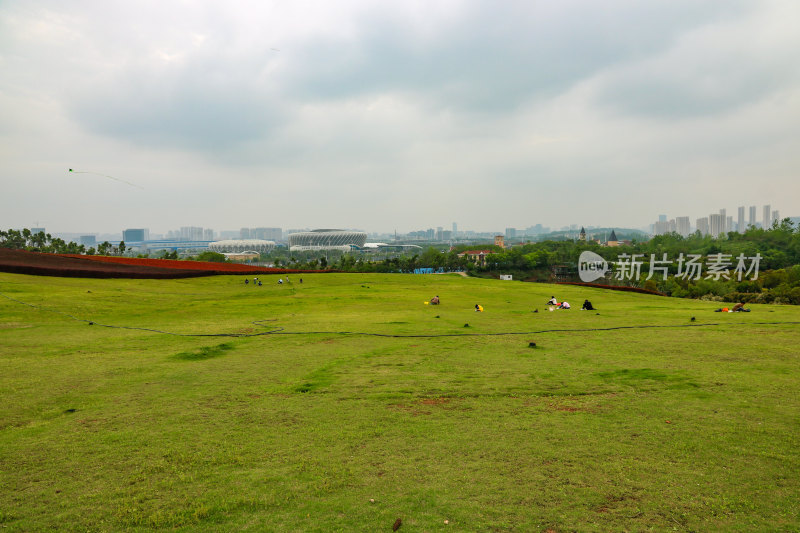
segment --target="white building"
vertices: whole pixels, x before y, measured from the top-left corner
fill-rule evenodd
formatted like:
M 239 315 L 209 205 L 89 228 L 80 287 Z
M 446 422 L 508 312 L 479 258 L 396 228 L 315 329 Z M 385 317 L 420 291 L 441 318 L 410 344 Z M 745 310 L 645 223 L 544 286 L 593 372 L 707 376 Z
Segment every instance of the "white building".
M 342 230 L 338 229 L 318 229 L 313 231 L 292 233 L 288 235 L 289 251 L 333 250 L 349 251 L 355 248 L 363 248 L 366 242 L 367 236 L 366 232 Z

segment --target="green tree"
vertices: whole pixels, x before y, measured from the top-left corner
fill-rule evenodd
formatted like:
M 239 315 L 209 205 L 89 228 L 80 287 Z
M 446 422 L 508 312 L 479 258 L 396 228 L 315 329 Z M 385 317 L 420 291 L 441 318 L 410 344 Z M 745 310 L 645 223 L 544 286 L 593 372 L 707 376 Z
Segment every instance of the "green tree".
M 219 253 L 209 250 L 202 252 L 195 257 L 195 260 L 199 261 L 212 262 L 227 262 L 227 258 L 223 254 Z

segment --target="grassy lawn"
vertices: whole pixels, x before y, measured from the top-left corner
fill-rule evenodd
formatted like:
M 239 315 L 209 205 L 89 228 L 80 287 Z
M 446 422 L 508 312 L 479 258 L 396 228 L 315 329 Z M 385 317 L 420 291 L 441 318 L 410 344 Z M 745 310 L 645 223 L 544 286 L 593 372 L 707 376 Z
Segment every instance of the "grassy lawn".
M 589 289 L 433 275 L 330 274 L 291 276 L 291 284 L 277 285 L 277 276 L 263 276 L 262 288 L 232 276 L 163 281 L 69 279 L 0 274 L 0 292 L 37 308 L 0 297 L 0 527 L 6 531 L 234 530 L 269 531 L 389 531 L 398 517 L 404 531 L 793 531 L 800 529 L 800 307 L 753 305 L 751 313 L 713 313 L 722 304 Z M 145 328 L 180 334 L 275 333 L 248 337 L 181 336 L 105 325 Z M 572 310 L 548 312 L 544 303 L 553 294 L 572 303 Z M 590 298 L 598 312 L 578 311 L 584 298 Z M 422 305 L 435 294 L 441 297 L 441 306 Z M 486 312 L 472 312 L 478 302 Z

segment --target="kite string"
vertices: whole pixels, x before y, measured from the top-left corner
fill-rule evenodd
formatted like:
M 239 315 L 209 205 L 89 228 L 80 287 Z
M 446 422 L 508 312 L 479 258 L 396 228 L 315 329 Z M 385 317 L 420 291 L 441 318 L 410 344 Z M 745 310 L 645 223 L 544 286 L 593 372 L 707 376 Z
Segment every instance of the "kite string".
M 101 176 L 109 178 L 141 189 L 145 189 L 143 187 L 110 175 L 89 171 L 78 171 L 73 169 L 69 169 L 69 172 L 77 174 L 79 173 L 83 173 Z

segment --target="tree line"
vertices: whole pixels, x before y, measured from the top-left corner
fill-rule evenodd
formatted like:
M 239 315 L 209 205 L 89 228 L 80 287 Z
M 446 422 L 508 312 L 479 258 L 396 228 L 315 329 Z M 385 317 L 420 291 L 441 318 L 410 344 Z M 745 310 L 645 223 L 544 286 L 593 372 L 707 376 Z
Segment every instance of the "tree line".
M 381 257 L 380 253 L 308 252 L 292 252 L 283 248 L 262 256 L 261 261 L 271 261 L 275 266 L 302 269 L 335 270 L 345 272 L 408 273 L 421 268 L 432 268 L 437 271 L 466 271 L 475 276 L 496 277 L 502 274 L 512 274 L 517 279 L 529 281 L 578 281 L 578 263 L 581 252 L 590 250 L 611 263 L 623 256 L 639 256 L 645 267 L 652 257 L 659 259 L 666 257 L 672 261 L 665 266 L 666 279 L 661 275 L 648 279 L 616 279 L 613 272 L 596 282 L 640 287 L 661 292 L 671 296 L 760 303 L 774 302 L 800 304 L 800 229 L 787 218 L 766 229 L 751 227 L 743 233 L 731 232 L 716 238 L 697 232 L 686 237 L 673 233 L 619 247 L 607 247 L 595 242 L 571 241 L 546 241 L 519 245 L 506 249 L 491 245 L 462 245 L 449 249 L 430 247 L 419 253 L 391 253 Z M 123 241 L 115 246 L 106 241 L 87 250 L 83 245 L 24 229 L 0 231 L 0 247 L 52 253 L 123 255 L 127 249 Z M 678 257 L 696 255 L 706 259 L 721 253 L 735 263 L 736 257 L 759 258 L 757 279 L 740 279 L 736 276 L 694 279 L 680 276 Z M 459 253 L 480 248 L 488 253 L 480 265 Z M 208 251 L 192 259 L 211 261 L 226 261 L 223 255 Z M 178 259 L 177 252 L 163 253 L 161 257 Z
M 123 255 L 127 249 L 123 240 L 116 246 L 107 241 L 98 244 L 96 248 L 92 247 L 88 248 L 84 245 L 73 242 L 67 242 L 60 238 L 51 236 L 51 234 L 42 232 L 33 232 L 27 228 L 20 230 L 0 230 L 0 248 L 18 249 L 35 252 L 67 254 L 96 255 Z
M 642 279 L 619 279 L 612 272 L 596 283 L 635 286 L 658 291 L 671 296 L 760 303 L 774 302 L 800 304 L 800 230 L 787 217 L 767 229 L 750 227 L 744 233 L 730 232 L 716 238 L 696 232 L 686 237 L 674 233 L 656 236 L 649 240 L 616 247 L 608 247 L 592 242 L 570 241 L 548 241 L 518 246 L 489 255 L 484 265 L 476 265 L 473 269 L 478 276 L 495 276 L 501 273 L 514 274 L 516 278 L 532 281 L 578 281 L 578 262 L 582 251 L 592 251 L 613 265 L 621 256 L 638 257 L 646 270 L 652 260 L 658 261 L 666 257 L 669 263 L 664 264 L 666 279 L 660 274 L 648 280 Z M 679 257 L 700 256 L 707 267 L 710 259 L 722 256 L 735 266 L 739 257 L 747 258 L 749 263 L 758 255 L 758 279 L 750 279 L 753 274 L 740 280 L 731 269 L 726 276 L 701 276 L 699 280 L 681 276 Z

